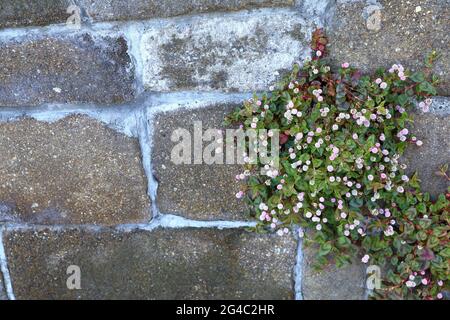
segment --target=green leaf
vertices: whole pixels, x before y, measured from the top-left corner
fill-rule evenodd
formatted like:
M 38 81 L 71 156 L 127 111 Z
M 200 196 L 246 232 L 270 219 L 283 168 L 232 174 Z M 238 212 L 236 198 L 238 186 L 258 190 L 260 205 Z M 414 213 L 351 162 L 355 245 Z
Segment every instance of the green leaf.
M 409 98 L 408 95 L 404 94 L 402 94 L 398 96 L 397 101 L 399 105 L 404 106 L 409 102 Z
M 418 72 L 413 73 L 410 77 L 411 80 L 417 83 L 420 83 L 425 81 L 426 79 L 425 75 L 422 71 L 418 71 Z
M 324 160 L 317 159 L 313 159 L 313 162 L 312 160 L 314 168 L 318 168 L 322 165 L 323 161 Z
M 427 209 L 425 203 L 421 202 L 423 203 L 419 203 L 416 207 L 417 211 L 420 213 L 426 213 Z
M 426 94 L 432 95 L 436 95 L 437 93 L 437 92 L 433 85 L 430 83 L 426 81 L 421 83 L 417 86 L 417 89 L 421 92 L 428 93 Z
M 329 254 L 332 249 L 332 245 L 329 243 L 323 243 L 320 247 L 318 254 L 320 256 L 324 256 L 328 254 Z
M 439 254 L 440 255 L 445 258 L 450 258 L 450 247 L 449 247 L 445 248 L 446 249 L 440 251 Z

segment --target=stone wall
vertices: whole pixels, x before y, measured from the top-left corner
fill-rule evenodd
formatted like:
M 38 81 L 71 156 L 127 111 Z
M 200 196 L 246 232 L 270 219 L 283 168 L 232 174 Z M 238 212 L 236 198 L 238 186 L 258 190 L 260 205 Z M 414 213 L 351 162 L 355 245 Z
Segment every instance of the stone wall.
M 403 1 L 283 0 L 22 0 L 18 1 L 0 0 L 0 267 L 0 299 L 112 299 L 362 299 L 366 297 L 364 268 L 357 262 L 345 269 L 329 268 L 319 274 L 311 267 L 315 254 L 314 248 L 304 248 L 294 233 L 285 236 L 249 234 L 244 228 L 254 225 L 246 213 L 247 208 L 233 197 L 239 187 L 234 178 L 240 166 L 198 164 L 174 165 L 170 160 L 172 130 L 182 127 L 192 132 L 194 121 L 202 121 L 204 127 L 221 128 L 224 115 L 256 91 L 264 91 L 296 62 L 302 62 L 310 53 L 308 48 L 311 32 L 317 26 L 324 26 L 331 38 L 331 58 L 334 65 L 347 61 L 368 71 L 397 62 L 415 68 L 426 50 L 433 47 L 443 54 L 435 71 L 448 81 L 449 6 L 446 0 Z M 447 186 L 432 176 L 439 166 L 450 161 L 448 98 L 436 98 L 430 114 L 416 114 L 416 128 L 425 144 L 425 149 L 409 149 L 405 157 L 412 169 L 420 169 L 425 188 L 436 194 Z M 72 264 L 81 268 L 81 290 L 69 290 L 66 285 L 67 269 Z M 367 7 L 376 4 L 381 12 L 381 30 L 367 29 Z M 80 26 L 66 25 L 67 18 L 80 12 Z M 448 82 L 439 87 L 441 96 L 449 95 Z

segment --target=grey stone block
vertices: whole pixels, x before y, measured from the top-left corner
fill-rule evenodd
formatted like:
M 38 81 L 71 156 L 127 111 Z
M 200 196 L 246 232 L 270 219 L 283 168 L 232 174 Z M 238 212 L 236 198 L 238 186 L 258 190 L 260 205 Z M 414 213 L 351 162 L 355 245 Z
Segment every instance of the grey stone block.
M 118 133 L 96 121 L 84 116 L 71 116 L 54 123 L 39 122 L 31 119 L 24 119 L 14 122 L 0 123 L 0 221 L 25 222 L 40 224 L 98 224 L 113 225 L 123 223 L 143 222 L 149 219 L 149 201 L 146 193 L 147 181 L 143 170 L 138 140 Z
M 296 242 L 289 236 L 282 237 L 253 234 L 240 230 L 196 229 L 158 229 L 151 231 L 118 232 L 105 229 L 98 232 L 76 230 L 54 231 L 44 229 L 37 231 L 9 231 L 4 234 L 4 239 L 14 291 L 17 299 L 293 299 L 293 269 L 295 260 Z M 81 290 L 68 290 L 66 284 L 68 276 L 66 272 L 69 265 L 76 265 L 80 267 Z
M 243 91 L 264 90 L 280 78 L 279 74 L 291 69 L 294 62 L 299 61 L 308 55 L 309 51 L 306 39 L 310 34 L 309 27 L 298 11 L 282 9 L 264 9 L 224 15 L 200 16 L 160 21 L 147 25 L 141 40 L 141 48 L 143 64 L 143 83 L 145 88 L 154 91 L 203 90 Z
M 103 37 L 86 33 L 71 33 L 67 34 L 51 35 L 45 34 L 23 38 L 13 38 L 0 43 L 0 106 L 27 106 L 53 102 L 66 103 L 83 103 L 90 102 L 112 104 L 130 100 L 134 98 L 134 68 L 127 51 L 129 47 L 123 37 Z
M 40 26 L 55 23 L 65 22 L 70 15 L 66 12 L 68 7 L 74 1 L 66 0 L 41 0 L 37 1 L 27 0 L 0 0 L 0 28 L 10 27 L 28 26 L 35 25 Z
M 157 114 L 153 121 L 153 143 L 152 158 L 154 175 L 158 182 L 157 204 L 160 212 L 180 215 L 188 218 L 200 220 L 246 220 L 244 201 L 236 199 L 235 195 L 239 190 L 240 185 L 234 177 L 244 171 L 243 166 L 226 164 L 225 153 L 225 146 L 222 153 L 223 164 L 207 164 L 203 162 L 199 164 L 194 164 L 194 152 L 190 156 L 191 164 L 175 164 L 171 158 L 172 149 L 181 142 L 171 142 L 172 133 L 179 128 L 189 130 L 191 137 L 191 146 L 194 150 L 194 122 L 201 121 L 203 130 L 211 129 L 224 130 L 222 123 L 226 115 L 231 112 L 236 105 L 217 105 L 213 104 L 207 107 L 196 109 L 185 109 Z M 204 142 L 203 147 L 208 145 L 212 142 Z M 225 143 L 225 131 L 223 131 L 223 138 Z
M 294 0 L 163 0 L 100 0 L 80 0 L 76 2 L 86 10 L 87 14 L 96 21 L 127 20 L 136 20 L 163 17 L 170 17 L 182 15 L 189 15 L 214 11 L 223 12 L 262 7 L 283 6 L 293 5 Z
M 312 246 L 303 247 L 303 262 L 302 285 L 302 292 L 304 300 L 362 300 L 365 296 L 365 267 L 361 262 L 357 261 L 348 266 L 342 268 L 338 268 L 331 263 L 325 269 L 318 271 L 313 267 L 316 261 L 317 249 Z
M 442 110 L 439 110 L 439 105 L 442 105 L 442 99 L 437 99 L 432 106 L 432 112 L 428 113 L 416 112 L 414 115 L 414 122 L 410 129 L 412 135 L 423 141 L 423 146 L 412 145 L 408 146 L 401 161 L 408 165 L 407 172 L 410 175 L 417 171 L 421 183 L 422 191 L 430 193 L 434 199 L 441 193 L 445 193 L 450 185 L 450 181 L 443 177 L 436 174 L 444 164 L 450 165 L 450 113 L 448 109 L 446 113 Z
M 447 0 L 403 0 L 399 1 L 381 0 L 376 2 L 381 9 L 381 27 L 378 31 L 369 29 L 367 25 L 367 18 L 375 12 L 369 12 L 370 3 L 366 1 L 338 1 L 333 23 L 327 29 L 331 44 L 330 48 L 331 56 L 335 65 L 339 65 L 345 61 L 366 71 L 372 71 L 379 67 L 389 67 L 395 63 L 401 63 L 406 67 L 416 70 L 422 67 L 426 55 L 434 48 L 441 56 L 435 68 L 434 72 L 442 78 L 443 82 L 440 88 L 440 94 L 448 95 L 450 91 L 449 80 L 450 55 L 448 49 L 448 45 L 450 41 L 449 27 L 450 15 L 450 8 Z

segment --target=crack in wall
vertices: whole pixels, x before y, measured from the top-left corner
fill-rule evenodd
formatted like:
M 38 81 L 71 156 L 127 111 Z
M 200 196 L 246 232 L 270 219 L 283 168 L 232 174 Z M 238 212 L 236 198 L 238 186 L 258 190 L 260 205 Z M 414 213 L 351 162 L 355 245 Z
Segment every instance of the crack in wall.
M 302 287 L 303 271 L 303 243 L 302 238 L 299 237 L 299 232 L 303 229 L 299 228 L 295 230 L 295 234 L 297 235 L 298 240 L 296 256 L 296 262 L 294 268 L 294 286 L 295 300 L 304 300 Z

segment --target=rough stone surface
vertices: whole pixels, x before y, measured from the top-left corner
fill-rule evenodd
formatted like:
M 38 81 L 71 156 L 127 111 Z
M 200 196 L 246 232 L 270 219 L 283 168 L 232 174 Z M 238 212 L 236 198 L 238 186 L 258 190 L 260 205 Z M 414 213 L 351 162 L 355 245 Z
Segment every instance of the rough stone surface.
M 450 165 L 450 113 L 438 115 L 434 113 L 416 113 L 414 116 L 414 123 L 410 131 L 418 138 L 423 141 L 423 145 L 420 147 L 412 145 L 407 148 L 402 161 L 408 165 L 407 173 L 412 174 L 417 171 L 421 184 L 422 190 L 430 193 L 433 197 L 437 197 L 440 193 L 444 193 L 450 185 L 450 182 L 443 177 L 435 175 L 445 163 Z
M 70 15 L 66 11 L 72 1 L 68 0 L 41 0 L 37 1 L 23 0 L 0 0 L 0 28 L 37 25 L 47 25 L 53 23 L 59 23 L 67 20 Z
M 251 8 L 292 5 L 295 0 L 167 0 L 163 1 L 159 0 L 81 0 L 76 2 L 86 10 L 87 14 L 95 20 L 105 21 L 112 20 L 127 20 L 146 19 L 158 17 L 169 17 L 189 14 L 187 15 L 216 11 L 233 11 Z
M 136 20 L 163 17 L 171 17 L 181 15 L 188 15 L 215 11 L 221 12 L 264 7 L 273 7 L 290 6 L 294 4 L 294 0 L 163 0 L 78 0 L 74 3 L 80 8 L 82 18 L 89 17 L 94 21 Z M 72 13 L 67 13 L 68 7 L 75 1 L 65 0 L 41 0 L 37 1 L 23 0 L 0 0 L 0 28 L 7 27 L 34 26 L 42 26 L 57 23 L 62 23 L 66 21 Z
M 188 130 L 192 136 L 191 143 L 192 149 L 194 149 L 194 121 L 201 121 L 203 132 L 208 129 L 224 129 L 222 123 L 225 117 L 236 105 L 213 105 L 206 108 L 168 112 L 159 114 L 154 118 L 153 147 L 152 157 L 154 174 L 158 182 L 157 206 L 161 212 L 181 215 L 189 218 L 201 220 L 246 220 L 244 201 L 236 199 L 235 195 L 239 190 L 239 185 L 234 176 L 243 172 L 243 167 L 239 165 L 227 165 L 225 159 L 225 153 L 222 153 L 223 164 L 194 164 L 194 153 L 191 154 L 191 164 L 176 164 L 172 162 L 171 153 L 174 146 L 179 145 L 180 141 L 172 142 L 171 138 L 173 131 L 180 128 Z M 206 147 L 212 142 L 204 142 L 202 146 Z
M 363 265 L 356 261 L 352 264 L 342 268 L 338 268 L 331 264 L 323 270 L 318 271 L 313 268 L 315 262 L 317 251 L 313 246 L 304 246 L 303 254 L 302 292 L 304 300 L 360 300 L 364 299 L 365 289 L 365 269 Z
M 147 90 L 154 91 L 201 90 L 251 91 L 267 89 L 269 85 L 279 78 L 278 74 L 292 67 L 293 62 L 301 60 L 308 54 L 306 37 L 309 31 L 299 12 L 294 10 L 279 9 L 273 10 L 267 9 L 244 12 L 238 14 L 201 16 L 159 21 L 147 26 L 141 40 L 141 49 L 143 60 L 143 83 Z
M 138 143 L 136 139 L 129 138 L 112 130 L 93 120 L 83 116 L 71 116 L 52 124 L 25 119 L 16 122 L 0 123 L 0 221 L 21 221 L 40 224 L 80 224 L 85 223 L 110 225 L 130 222 L 142 222 L 150 218 L 145 175 L 143 171 Z
M 134 97 L 134 76 L 130 58 L 127 52 L 127 42 L 121 37 L 99 37 L 86 33 L 54 36 L 43 36 L 33 39 L 14 39 L 0 43 L 0 106 L 23 106 L 36 105 L 49 102 L 75 102 L 118 103 L 123 101 L 130 100 Z
M 190 229 L 157 229 L 150 232 L 140 231 L 121 233 L 107 230 L 92 233 L 87 231 L 73 230 L 54 232 L 45 229 L 41 231 L 13 231 L 5 233 L 4 239 L 14 291 L 17 299 L 293 299 L 293 264 L 295 260 L 296 243 L 293 238 L 252 234 L 242 230 Z M 66 286 L 67 275 L 66 270 L 69 265 L 76 265 L 80 267 L 81 275 L 81 290 L 68 290 Z
M 346 61 L 367 71 L 372 71 L 379 67 L 389 67 L 395 63 L 401 63 L 405 66 L 414 69 L 423 66 L 424 58 L 432 49 L 436 49 L 442 56 L 435 68 L 435 72 L 442 78 L 443 82 L 440 88 L 440 93 L 446 95 L 450 93 L 449 79 L 450 57 L 448 48 L 450 40 L 450 35 L 448 31 L 450 27 L 450 8 L 448 0 L 403 0 L 399 1 L 383 0 L 377 1 L 381 7 L 381 29 L 377 31 L 368 29 L 366 20 L 369 15 L 367 8 L 371 5 L 364 1 L 344 1 L 340 0 L 337 4 L 337 8 L 332 28 L 328 27 L 331 44 L 330 50 L 335 65 L 339 65 Z M 420 5 L 420 12 L 415 11 Z
M 7 296 L 3 282 L 3 276 L 1 270 L 0 272 L 0 301 L 5 300 L 7 300 Z

